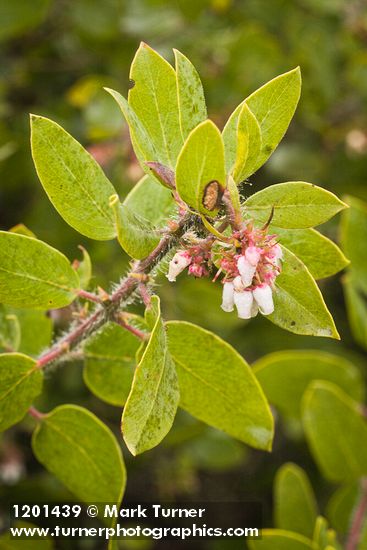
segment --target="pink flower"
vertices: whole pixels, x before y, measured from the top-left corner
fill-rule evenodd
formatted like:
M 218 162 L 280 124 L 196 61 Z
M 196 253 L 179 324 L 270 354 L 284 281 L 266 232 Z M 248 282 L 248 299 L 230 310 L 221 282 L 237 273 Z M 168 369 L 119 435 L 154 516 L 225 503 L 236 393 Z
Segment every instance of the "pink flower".
M 199 278 L 208 274 L 208 273 L 204 265 L 200 265 L 199 263 L 191 263 L 188 270 L 189 274 Z
M 245 257 L 248 262 L 253 266 L 256 267 L 260 259 L 261 255 L 262 249 L 255 246 L 250 246 L 246 249 L 245 253 Z

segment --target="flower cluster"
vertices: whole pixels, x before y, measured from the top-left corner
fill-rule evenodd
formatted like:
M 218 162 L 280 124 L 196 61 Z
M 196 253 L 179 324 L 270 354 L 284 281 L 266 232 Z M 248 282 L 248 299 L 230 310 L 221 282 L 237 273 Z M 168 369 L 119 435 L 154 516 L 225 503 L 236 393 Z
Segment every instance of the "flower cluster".
M 188 267 L 188 273 L 196 277 L 209 276 L 209 265 L 215 265 L 219 268 L 215 280 L 221 273 L 225 275 L 222 280 L 223 288 L 222 309 L 227 312 L 231 312 L 236 307 L 238 316 L 243 319 L 249 319 L 256 316 L 259 311 L 264 315 L 269 315 L 274 312 L 273 292 L 275 285 L 275 280 L 281 271 L 282 265 L 282 249 L 278 243 L 276 235 L 267 235 L 266 228 L 256 229 L 251 222 L 244 225 L 242 229 L 233 233 L 230 238 L 221 243 L 217 241 L 219 247 L 213 253 L 213 247 L 200 244 L 177 252 L 171 261 L 169 267 L 168 277 L 169 281 L 175 281 L 177 276 Z

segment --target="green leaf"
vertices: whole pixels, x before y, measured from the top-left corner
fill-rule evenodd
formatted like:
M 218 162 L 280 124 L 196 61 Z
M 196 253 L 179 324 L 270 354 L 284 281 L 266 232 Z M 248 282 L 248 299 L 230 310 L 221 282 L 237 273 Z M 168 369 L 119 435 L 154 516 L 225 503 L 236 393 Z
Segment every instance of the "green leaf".
M 196 418 L 256 448 L 270 450 L 273 436 L 273 419 L 268 405 L 260 386 L 244 359 L 228 344 L 214 334 L 188 322 L 173 321 L 167 323 L 169 349 L 175 363 L 178 374 L 181 398 L 180 406 Z
M 207 119 L 207 115 L 206 104 L 202 84 L 199 76 L 195 68 L 186 56 L 174 48 L 176 68 L 178 102 L 180 126 L 183 139 L 186 139 L 191 130 L 195 128 L 200 123 Z
M 129 127 L 130 136 L 135 153 L 144 171 L 149 173 L 149 169 L 145 163 L 147 161 L 158 160 L 160 159 L 160 155 L 152 142 L 147 130 L 133 109 L 125 98 L 118 92 L 108 88 L 104 88 L 115 100 L 119 106 Z
M 237 214 L 242 217 L 241 213 L 241 209 L 240 196 L 238 188 L 232 176 L 228 176 L 227 183 L 227 187 L 232 205 L 235 212 Z
M 98 240 L 106 240 L 113 239 L 116 235 L 113 216 L 109 206 L 109 197 L 115 192 L 114 188 L 103 172 L 101 168 L 93 158 L 75 139 L 56 123 L 46 118 L 31 114 L 31 141 L 33 158 L 39 178 L 50 200 L 56 209 L 66 222 L 83 235 Z
M 41 371 L 37 366 L 36 361 L 20 353 L 0 354 L 0 378 L 1 382 L 0 397 L 0 431 L 3 431 L 12 425 L 20 421 L 24 417 L 35 398 L 41 393 L 43 380 L 43 375 Z
M 263 529 L 261 533 L 262 539 L 247 540 L 247 543 L 250 550 L 316 550 L 311 540 L 299 534 L 289 531 L 274 529 Z
M 80 261 L 76 260 L 76 271 L 78 274 L 80 282 L 80 287 L 83 289 L 87 289 L 90 283 L 92 275 L 92 265 L 90 256 L 88 252 L 84 247 L 80 245 L 79 248 L 82 252 L 84 258 Z
M 316 280 L 328 277 L 337 273 L 346 267 L 350 262 L 335 243 L 317 231 L 311 228 L 292 230 L 288 230 L 274 227 L 273 229 L 280 239 L 281 243 L 297 256 L 307 267 L 312 275 Z
M 171 65 L 156 52 L 145 43 L 142 43 L 137 51 L 131 66 L 130 77 L 135 84 L 129 92 L 128 101 L 145 128 L 158 156 L 148 160 L 156 160 L 174 169 L 176 160 L 183 143 L 180 127 L 178 103 L 175 72 Z
M 111 208 L 113 209 L 115 216 L 118 240 L 122 248 L 132 257 L 136 259 L 141 259 L 147 256 L 157 245 L 160 239 L 160 235 L 155 228 L 147 221 L 125 204 L 120 204 L 119 199 L 117 195 L 112 195 L 110 202 Z
M 129 209 L 135 212 L 139 212 L 140 216 L 158 228 L 166 227 L 167 221 L 177 212 L 177 205 L 172 196 L 172 192 L 167 188 L 160 184 L 151 176 L 144 176 L 132 189 L 123 202 Z
M 9 232 L 19 234 L 30 237 L 37 238 L 35 234 L 27 227 L 23 224 L 22 223 L 18 224 L 9 229 Z
M 348 360 L 342 356 L 316 350 L 290 350 L 272 353 L 264 356 L 253 365 L 253 370 L 263 389 L 269 401 L 278 408 L 281 413 L 288 417 L 300 419 L 300 405 L 303 394 L 312 380 L 325 380 L 336 384 L 354 399 L 361 401 L 364 396 L 364 384 L 359 370 Z
M 291 463 L 285 463 L 278 471 L 275 479 L 274 494 L 275 524 L 277 528 L 292 531 L 310 538 L 313 536 L 315 523 L 317 515 L 317 505 L 315 495 L 309 480 L 304 470 L 295 464 Z
M 271 214 L 274 207 L 274 214 L 272 220 L 272 225 L 282 228 L 295 229 L 301 229 L 320 225 L 328 220 L 340 211 L 348 206 L 330 192 L 324 189 L 309 183 L 303 182 L 287 182 L 272 185 L 254 194 L 247 199 L 244 204 L 244 211 L 246 215 L 260 222 L 266 222 Z
M 359 286 L 360 282 L 360 278 L 356 281 L 351 273 L 343 279 L 343 286 L 346 304 L 349 323 L 354 338 L 359 345 L 365 349 L 367 349 L 367 294 L 364 293 Z
M 36 239 L 8 232 L 0 231 L 0 302 L 18 307 L 41 309 L 60 308 L 70 304 L 76 297 L 79 287 L 79 278 L 64 255 L 45 243 Z
M 366 253 L 367 231 L 367 203 L 353 197 L 346 197 L 346 201 L 350 208 L 343 212 L 341 228 L 341 242 L 343 250 L 351 262 L 351 268 L 355 279 L 364 292 L 367 294 L 367 264 Z
M 231 149 L 236 142 L 237 120 L 245 103 L 253 114 L 255 116 L 260 127 L 262 140 L 260 153 L 257 157 L 256 162 L 252 166 L 252 173 L 263 165 L 277 146 L 284 135 L 294 114 L 300 96 L 301 84 L 300 70 L 297 68 L 273 79 L 257 90 L 238 106 L 232 114 L 227 123 L 223 132 L 226 136 L 226 157 L 231 158 Z
M 36 356 L 44 349 L 49 346 L 51 341 L 53 328 L 52 320 L 48 317 L 44 311 L 33 310 L 29 309 L 22 309 L 8 308 L 8 311 L 17 316 L 16 317 L 20 326 L 21 340 L 18 351 L 30 356 Z
M 218 211 L 218 207 L 215 201 L 210 205 L 209 209 L 204 206 L 205 200 L 205 192 L 209 183 L 213 182 L 217 182 L 223 191 L 226 183 L 224 163 L 224 147 L 220 132 L 212 121 L 208 120 L 198 125 L 189 135 L 181 151 L 177 161 L 176 172 L 176 186 L 181 199 L 193 208 L 209 216 L 214 216 Z
M 283 253 L 283 265 L 281 274 L 276 278 L 276 290 L 273 295 L 275 309 L 272 315 L 266 317 L 275 324 L 293 333 L 340 339 L 331 315 L 327 308 L 320 291 L 316 283 L 307 268 L 295 255 L 284 247 L 282 247 Z
M 158 296 L 153 296 L 151 306 L 146 311 L 146 321 L 151 330 L 150 338 L 141 360 L 135 372 L 132 388 L 125 407 L 122 418 L 122 431 L 125 442 L 133 455 L 137 455 L 158 445 L 169 431 L 173 423 L 179 400 L 179 390 L 175 365 L 167 348 L 166 335 L 160 312 L 160 304 Z
M 88 339 L 84 346 L 85 368 L 83 373 L 84 381 L 89 388 L 96 396 L 110 404 L 120 406 L 124 405 L 129 394 L 133 378 L 134 368 L 136 364 L 135 359 L 135 355 L 140 345 L 140 340 L 131 333 L 117 324 L 110 322 L 94 335 Z
M 93 414 L 84 408 L 72 405 L 64 405 L 56 408 L 45 416 L 35 429 L 32 439 L 32 448 L 37 459 L 53 474 L 79 499 L 85 502 L 120 503 L 126 485 L 126 472 L 120 448 L 112 432 Z
M 237 118 L 230 119 L 230 123 L 226 125 L 223 131 L 223 138 L 225 149 L 226 171 L 232 173 L 234 179 L 237 184 L 244 180 L 255 171 L 257 165 L 257 161 L 261 151 L 262 140 L 260 127 L 256 118 L 248 107 L 244 102 Z M 235 136 L 233 136 L 233 130 L 235 130 Z M 235 128 L 231 128 L 234 124 Z
M 367 422 L 362 416 L 360 406 L 339 388 L 330 382 L 320 381 L 315 381 L 309 387 L 304 396 L 302 406 L 304 427 L 310 448 L 316 462 L 326 478 L 336 482 L 355 479 L 367 474 Z
M 0 352 L 9 351 L 17 351 L 19 348 L 21 336 L 21 330 L 19 322 L 16 316 L 12 313 L 7 310 L 4 306 L 0 304 Z
M 345 534 L 349 531 L 352 512 L 353 512 L 360 498 L 359 482 L 353 482 L 355 483 L 345 485 L 338 488 L 333 494 L 328 502 L 327 507 L 326 514 L 332 526 L 341 534 Z
M 317 548 L 328 550 L 336 550 L 336 535 L 335 531 L 329 528 L 327 520 L 323 516 L 318 516 L 316 520 L 313 537 L 313 541 Z

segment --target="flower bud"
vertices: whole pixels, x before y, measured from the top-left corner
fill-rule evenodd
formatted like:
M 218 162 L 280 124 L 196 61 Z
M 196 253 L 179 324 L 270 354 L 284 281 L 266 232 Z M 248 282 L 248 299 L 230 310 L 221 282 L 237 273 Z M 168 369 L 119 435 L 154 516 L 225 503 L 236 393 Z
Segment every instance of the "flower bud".
M 240 274 L 244 286 L 247 287 L 251 285 L 252 284 L 252 280 L 255 274 L 256 270 L 256 264 L 255 266 L 250 263 L 246 258 L 246 257 L 242 255 L 238 257 L 237 263 L 237 267 Z
M 234 307 L 234 286 L 232 282 L 225 282 L 223 285 L 222 301 L 221 308 L 226 312 L 232 312 Z
M 245 253 L 245 257 L 248 262 L 253 266 L 256 267 L 260 259 L 261 255 L 261 249 L 255 246 L 250 246 L 246 249 Z
M 197 263 L 191 263 L 191 264 L 189 267 L 189 274 L 194 276 L 195 277 L 199 278 L 205 275 L 207 275 L 207 271 L 204 266 Z
M 260 311 L 263 315 L 270 315 L 274 310 L 274 305 L 273 301 L 272 290 L 270 286 L 266 283 L 256 287 L 253 291 L 253 295 L 259 307 Z
M 241 292 L 235 291 L 234 294 L 234 302 L 236 306 L 239 318 L 244 319 L 250 319 L 252 315 L 253 297 L 252 292 L 248 290 L 245 290 Z
M 191 256 L 185 251 L 179 251 L 173 257 L 169 264 L 169 270 L 167 275 L 168 281 L 172 282 L 176 281 L 176 277 L 187 267 L 191 264 Z

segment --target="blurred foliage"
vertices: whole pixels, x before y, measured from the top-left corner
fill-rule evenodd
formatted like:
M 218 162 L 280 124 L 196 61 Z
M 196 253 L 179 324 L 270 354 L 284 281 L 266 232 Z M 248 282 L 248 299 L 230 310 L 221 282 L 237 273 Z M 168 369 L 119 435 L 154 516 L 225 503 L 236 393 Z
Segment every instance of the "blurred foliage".
M 23 221 L 37 236 L 69 255 L 80 259 L 79 243 L 90 252 L 94 267 L 92 284 L 107 285 L 119 277 L 129 262 L 116 242 L 97 243 L 81 237 L 63 222 L 44 195 L 32 165 L 29 143 L 29 112 L 51 117 L 87 146 L 109 176 L 123 198 L 142 174 L 133 157 L 126 126 L 112 98 L 101 89 L 106 85 L 126 94 L 129 87 L 128 72 L 134 52 L 142 39 L 173 61 L 172 47 L 179 49 L 193 61 L 203 80 L 210 115 L 221 127 L 235 106 L 253 90 L 276 75 L 301 65 L 304 90 L 291 128 L 270 161 L 250 181 L 257 188 L 280 181 L 299 180 L 310 181 L 340 194 L 348 193 L 366 201 L 367 143 L 367 13 L 365 0 L 178 0 L 171 2 L 157 0 L 0 0 L 0 227 L 5 230 Z M 264 509 L 266 525 L 271 525 L 270 501 L 275 470 L 288 459 L 305 467 L 323 504 L 333 490 L 321 479 L 299 431 L 283 420 L 278 422 L 273 454 L 252 451 L 180 413 L 173 431 L 161 447 L 135 460 L 125 453 L 129 474 L 127 498 L 135 501 L 148 494 L 166 498 L 239 499 L 259 498 L 269 505 Z M 270 352 L 286 349 L 323 349 L 348 357 L 363 370 L 366 355 L 353 341 L 347 324 L 340 284 L 336 278 L 326 286 L 326 301 L 335 315 L 342 342 L 290 335 L 260 318 L 246 324 L 219 311 L 220 294 L 212 283 L 183 278 L 174 289 L 161 278 L 164 317 L 185 319 L 209 328 L 230 341 L 250 362 Z M 0 495 L 5 508 L 9 500 L 27 501 L 36 495 L 50 501 L 70 498 L 65 489 L 43 471 L 29 451 L 30 419 L 22 427 L 5 434 L 0 443 L 0 476 L 4 482 Z M 46 410 L 67 400 L 86 406 L 99 415 L 118 433 L 120 410 L 95 399 L 85 387 L 78 364 L 67 364 L 46 381 L 46 391 L 39 406 Z M 323 232 L 335 240 L 338 230 L 335 223 L 325 225 Z M 56 315 L 59 329 L 63 327 L 69 313 L 61 311 Z

